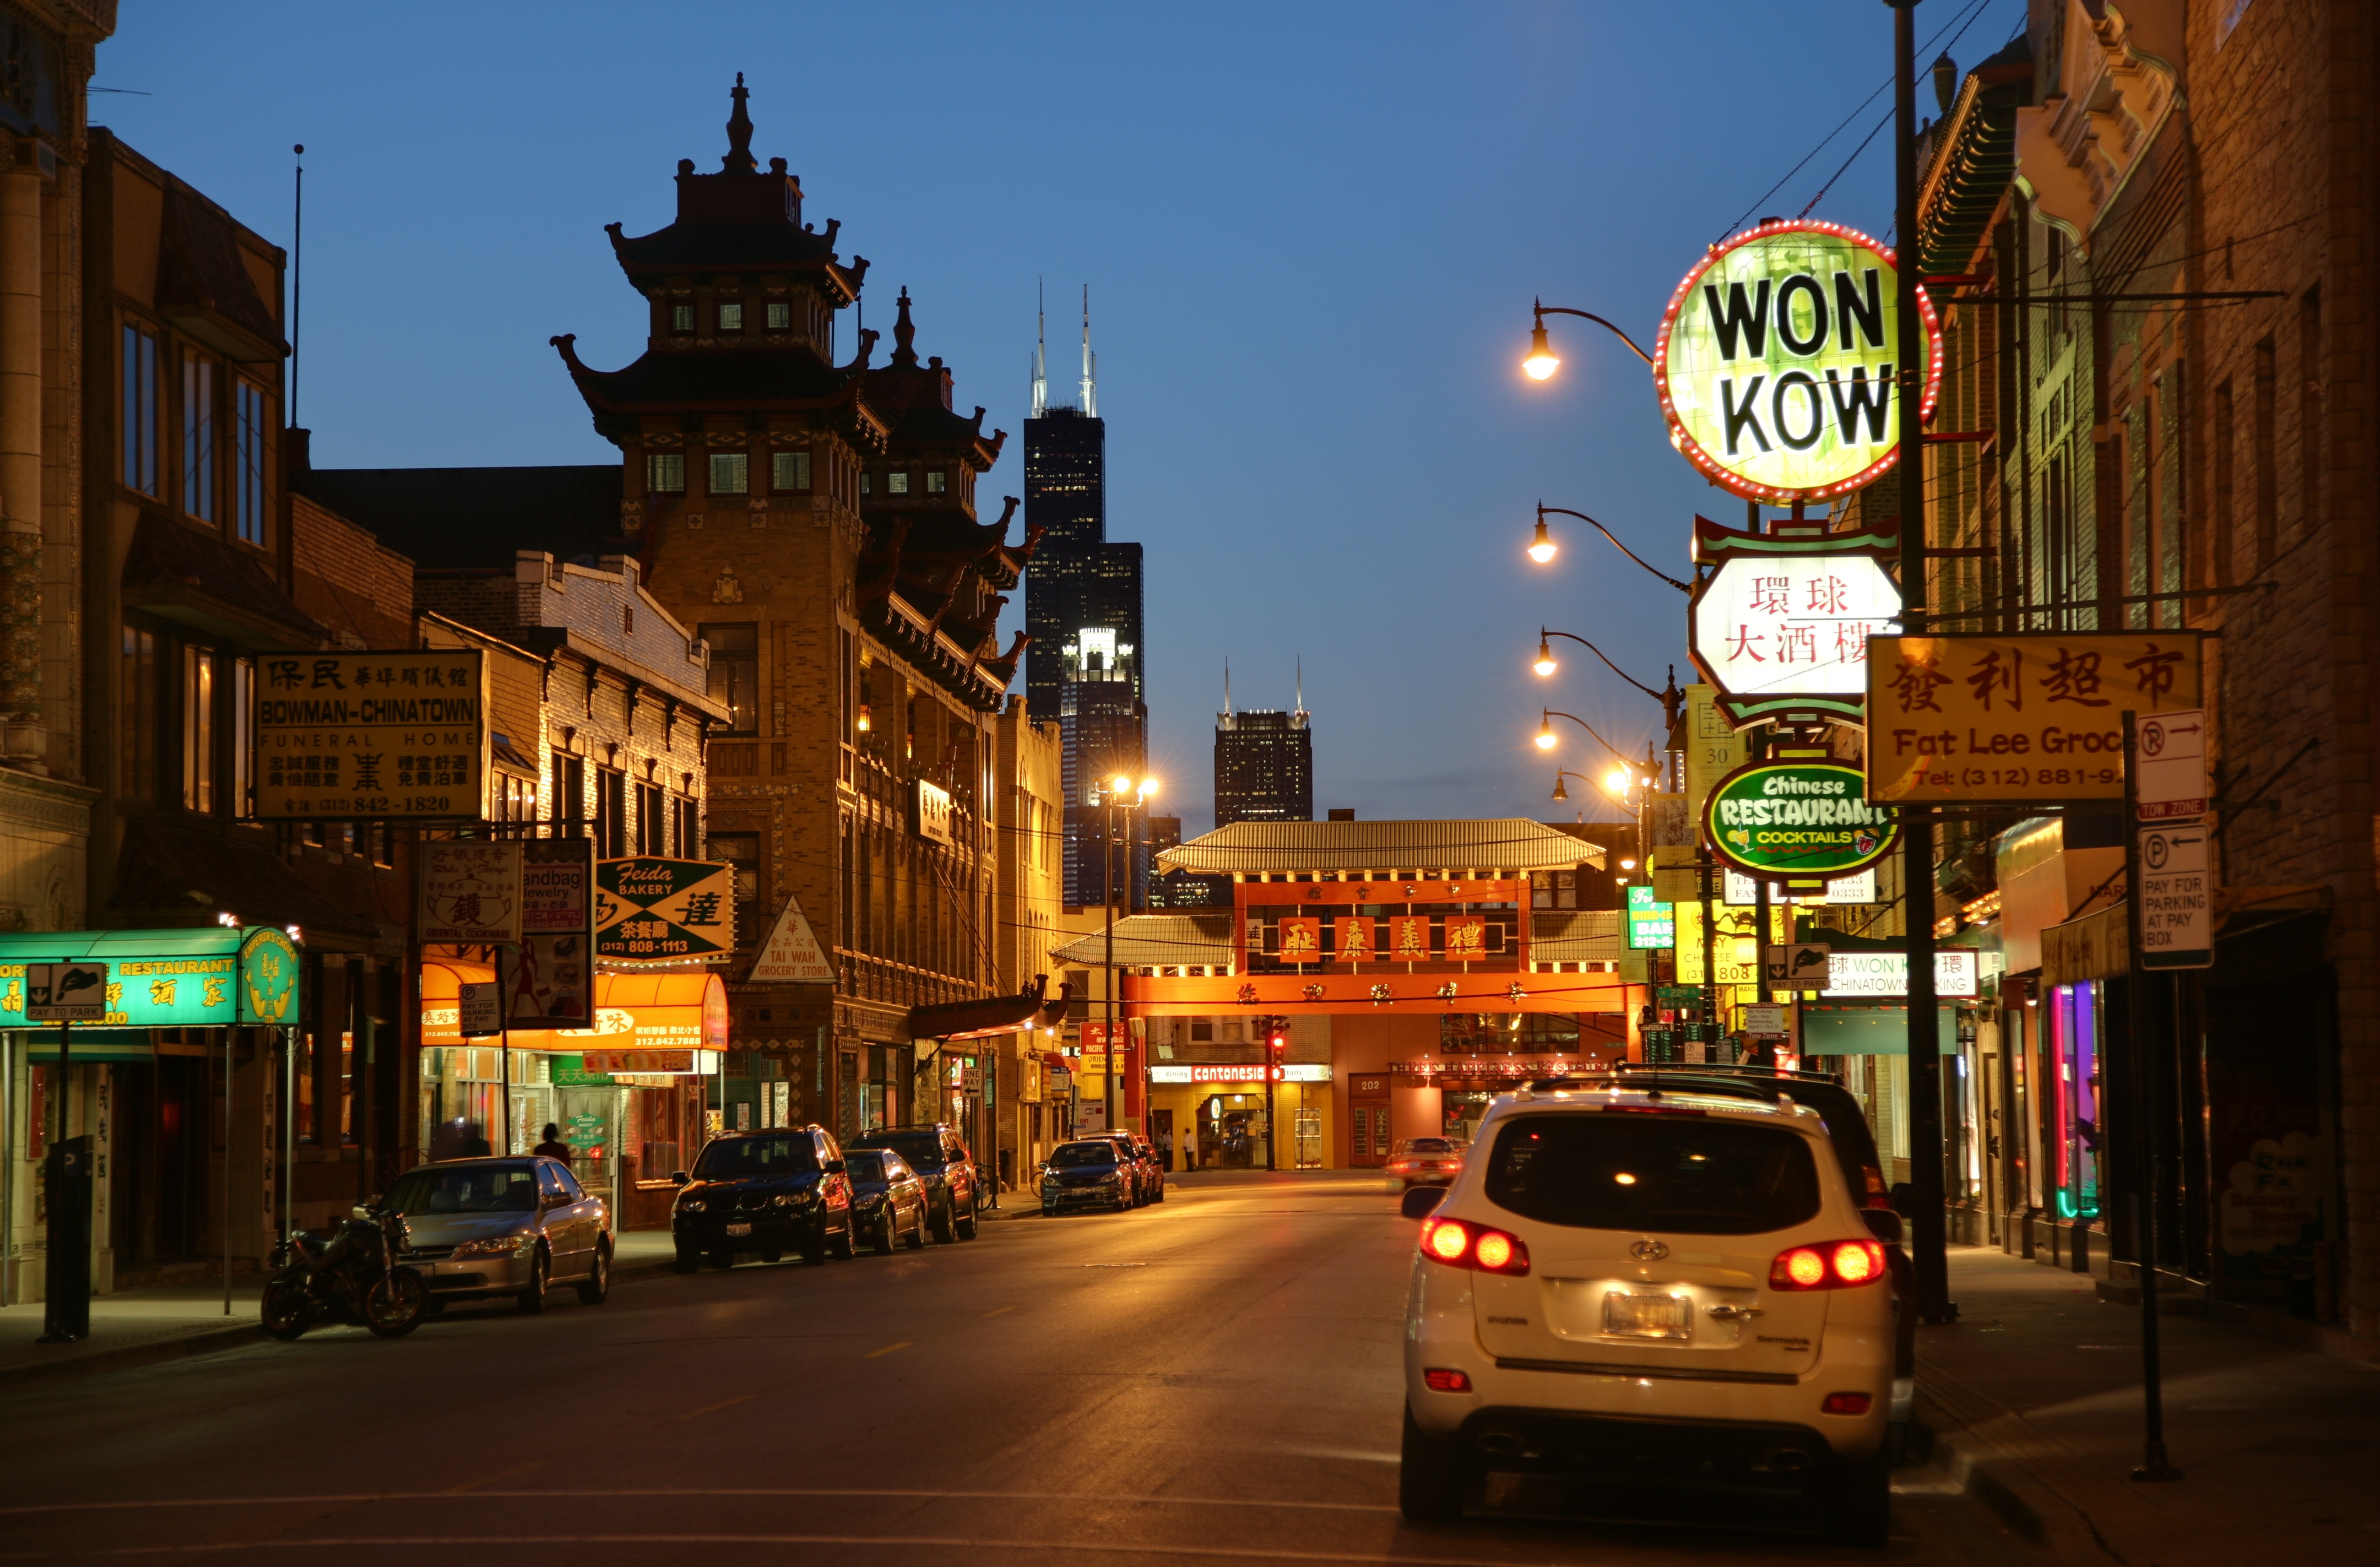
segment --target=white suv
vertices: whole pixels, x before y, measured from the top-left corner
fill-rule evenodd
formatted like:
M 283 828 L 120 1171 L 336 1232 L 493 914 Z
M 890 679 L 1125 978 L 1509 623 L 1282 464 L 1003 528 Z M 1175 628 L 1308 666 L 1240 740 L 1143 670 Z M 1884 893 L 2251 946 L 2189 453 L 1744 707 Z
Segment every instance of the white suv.
M 1540 1476 L 1625 1504 L 1662 1491 L 1710 1488 L 1815 1500 L 1828 1535 L 1843 1543 L 1881 1545 L 1888 1527 L 1889 1481 L 1885 1439 L 1896 1361 L 1888 1258 L 1842 1173 L 1817 1112 L 1797 1106 L 1656 1087 L 1521 1091 L 1494 1101 L 1451 1187 L 1408 1193 L 1405 1214 L 1425 1218 L 1408 1295 L 1401 1508 L 1415 1522 L 1455 1518 L 1486 1474 Z

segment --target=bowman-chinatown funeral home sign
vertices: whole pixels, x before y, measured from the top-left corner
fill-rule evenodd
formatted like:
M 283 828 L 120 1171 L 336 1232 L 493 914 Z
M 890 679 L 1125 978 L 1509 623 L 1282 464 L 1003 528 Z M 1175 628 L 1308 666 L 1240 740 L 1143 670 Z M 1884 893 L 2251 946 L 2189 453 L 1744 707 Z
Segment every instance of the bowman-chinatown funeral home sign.
M 1890 526 L 1829 534 L 1825 523 L 1776 522 L 1769 533 L 1751 533 L 1696 517 L 1694 550 L 1695 561 L 1716 568 L 1699 579 L 1689 605 L 1689 656 L 1717 693 L 1712 702 L 1730 723 L 1742 727 L 1764 720 L 1812 724 L 1828 719 L 1859 722 L 1867 684 L 1868 638 L 1897 627 L 1901 595 L 1886 565 L 1898 554 L 1897 530 Z
M 1864 777 L 1856 768 L 1827 760 L 1785 759 L 1755 762 L 1737 771 L 1713 788 L 1705 806 L 1705 830 L 1719 858 L 1754 876 L 1830 879 L 1851 875 L 1884 859 L 1897 844 L 1898 827 L 1887 811 L 1870 806 L 1863 796 Z
M 1769 223 L 1718 246 L 1681 282 L 1661 323 L 1653 366 L 1657 387 L 1676 448 L 1715 482 L 1738 495 L 1780 504 L 1837 496 L 1865 485 L 1891 468 L 1898 456 L 1898 308 L 1894 253 L 1865 236 L 1829 222 Z M 1919 291 L 1928 354 L 1923 407 L 1931 413 L 1942 368 L 1940 330 L 1931 302 Z
M 1854 491 L 1893 466 L 1901 436 L 1894 398 L 1900 346 L 1900 303 L 1890 250 L 1841 224 L 1767 224 L 1714 248 L 1682 281 L 1664 315 L 1651 371 L 1674 446 L 1720 487 L 1751 500 L 1816 500 Z M 1918 308 L 1925 318 L 1925 412 L 1931 413 L 1942 377 L 1942 328 L 1925 292 L 1918 290 Z
M 598 958 L 635 961 L 674 961 L 732 954 L 735 947 L 735 872 L 733 865 L 648 856 L 599 861 L 596 873 L 595 944 Z
M 2020 635 L 1877 636 L 1871 644 L 1866 753 L 1868 797 L 1882 802 L 2028 805 L 2123 798 L 2121 714 L 2129 710 L 2142 716 L 2194 710 L 2202 706 L 2202 638 L 2193 632 L 2038 633 Z
M 481 651 L 474 650 L 322 653 L 259 660 L 254 703 L 255 817 L 260 820 L 376 820 L 481 817 L 487 765 Z

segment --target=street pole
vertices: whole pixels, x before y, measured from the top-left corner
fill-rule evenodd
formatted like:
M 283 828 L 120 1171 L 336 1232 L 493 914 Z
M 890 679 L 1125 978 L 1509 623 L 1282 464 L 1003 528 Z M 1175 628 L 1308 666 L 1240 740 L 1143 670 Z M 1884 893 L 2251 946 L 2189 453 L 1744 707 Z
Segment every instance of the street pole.
M 1956 1321 L 1957 1306 L 1949 1300 L 1947 1273 L 1943 1107 L 1934 945 L 1933 819 L 1926 808 L 1902 808 L 1902 893 L 1908 970 L 1907 998 L 1911 1158 L 1912 1254 L 1918 1317 L 1929 1324 Z M 1925 634 L 1927 596 L 1923 411 L 1926 370 L 1923 324 L 1918 310 L 1919 273 L 1913 10 L 1919 0 L 1886 0 L 1894 14 L 1899 427 L 1898 443 L 1900 497 L 1899 541 L 1903 633 L 1913 637 Z
M 2125 790 L 2124 831 L 2128 919 L 2127 1024 L 2131 1108 L 2126 1140 L 2130 1146 L 2130 1203 L 2136 1243 L 2142 1340 L 2144 1429 L 2143 1462 L 2130 1474 L 2136 1482 L 2173 1482 L 2184 1476 L 2168 1460 L 2164 1440 L 2161 1377 L 2161 1345 L 2156 1289 L 2155 1160 L 2151 1144 L 2155 1119 L 2149 1109 L 2146 1032 L 2142 1024 L 2147 979 L 2142 960 L 2142 885 L 2139 848 L 2135 712 L 2127 709 L 2121 715 Z M 2178 978 L 2172 990 L 2178 1002 Z

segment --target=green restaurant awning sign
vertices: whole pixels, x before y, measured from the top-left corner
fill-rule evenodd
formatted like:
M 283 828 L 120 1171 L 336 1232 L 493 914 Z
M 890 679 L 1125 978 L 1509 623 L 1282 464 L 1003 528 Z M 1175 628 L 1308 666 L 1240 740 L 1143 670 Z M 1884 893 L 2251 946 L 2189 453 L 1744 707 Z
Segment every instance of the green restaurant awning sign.
M 94 1027 L 205 1027 L 247 1025 L 294 1026 L 299 1016 L 301 965 L 296 943 L 284 930 L 271 927 L 217 929 L 18 933 L 0 940 L 0 1028 L 53 1028 L 52 1025 L 28 1023 L 24 1014 L 27 964 L 85 960 L 108 966 L 105 1018 Z
M 652 856 L 636 856 L 600 861 L 596 867 L 595 954 L 601 959 L 655 962 L 731 955 L 735 948 L 735 871 L 732 865 Z
M 1714 785 L 1705 803 L 1704 829 L 1718 856 L 1738 869 L 1755 877 L 1837 878 L 1853 874 L 1883 860 L 1897 844 L 1900 829 L 1889 811 L 1870 805 L 1864 796 L 1864 778 L 1860 769 L 1828 760 L 1766 760 L 1739 769 Z

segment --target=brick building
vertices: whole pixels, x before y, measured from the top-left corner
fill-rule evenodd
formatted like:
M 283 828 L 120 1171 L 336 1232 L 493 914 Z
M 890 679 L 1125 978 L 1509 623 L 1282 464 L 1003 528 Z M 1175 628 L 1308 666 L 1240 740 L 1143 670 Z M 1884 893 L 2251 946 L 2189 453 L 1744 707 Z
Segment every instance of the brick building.
M 2374 883 L 2373 671 L 2380 632 L 2368 592 L 2375 529 L 2369 373 L 2374 310 L 2375 30 L 2364 8 L 2301 3 L 2095 5 L 2034 0 L 2024 35 L 1964 76 L 1940 70 L 1943 116 L 1922 147 L 1920 264 L 1929 276 L 1980 280 L 1937 286 L 1946 334 L 1946 382 L 1925 478 L 1934 603 L 1941 628 L 2202 632 L 2215 783 L 2216 960 L 2213 968 L 2131 991 L 2120 942 L 2093 962 L 2074 936 L 2125 921 L 2121 821 L 2108 812 L 1946 823 L 1933 910 L 1939 929 L 1972 928 L 2007 966 L 1962 1030 L 1947 1160 L 1954 1233 L 2126 1285 L 2141 1257 L 2135 1160 L 2150 1160 L 2157 1260 L 2168 1288 L 2366 1354 L 2380 1333 L 2380 890 Z M 1846 513 L 1896 504 L 1880 485 Z

